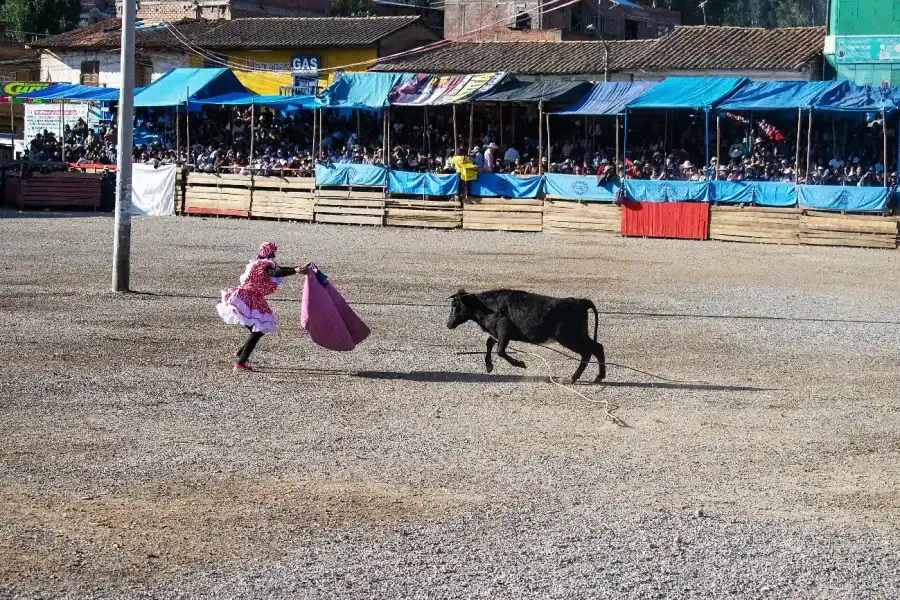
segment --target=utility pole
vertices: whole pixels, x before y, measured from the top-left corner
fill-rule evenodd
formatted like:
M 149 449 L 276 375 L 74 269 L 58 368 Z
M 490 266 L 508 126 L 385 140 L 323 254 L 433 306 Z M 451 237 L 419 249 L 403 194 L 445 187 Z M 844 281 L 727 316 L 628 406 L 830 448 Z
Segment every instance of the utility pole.
M 129 291 L 130 271 L 132 180 L 133 125 L 134 105 L 135 34 L 136 0 L 123 0 L 120 69 L 122 78 L 118 109 L 117 179 L 115 213 L 115 231 L 113 245 L 114 256 L 112 278 L 112 291 L 117 292 Z

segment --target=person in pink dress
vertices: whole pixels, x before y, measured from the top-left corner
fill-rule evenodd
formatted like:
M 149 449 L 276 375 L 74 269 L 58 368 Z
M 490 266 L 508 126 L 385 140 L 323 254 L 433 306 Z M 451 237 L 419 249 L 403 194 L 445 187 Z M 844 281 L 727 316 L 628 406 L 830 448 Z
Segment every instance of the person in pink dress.
M 249 336 L 235 354 L 236 360 L 233 370 L 244 371 L 251 371 L 248 360 L 263 335 L 277 332 L 277 319 L 265 297 L 274 293 L 285 277 L 299 273 L 305 275 L 309 267 L 281 267 L 275 262 L 276 244 L 267 241 L 258 250 L 257 257 L 248 264 L 240 278 L 240 285 L 222 292 L 222 300 L 217 306 L 217 311 L 225 323 L 244 326 L 249 330 Z

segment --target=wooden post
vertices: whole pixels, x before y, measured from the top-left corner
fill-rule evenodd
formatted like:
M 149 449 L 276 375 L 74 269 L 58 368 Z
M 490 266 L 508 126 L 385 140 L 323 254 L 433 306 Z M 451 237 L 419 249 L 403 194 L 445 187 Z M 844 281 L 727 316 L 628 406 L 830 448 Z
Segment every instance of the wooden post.
M 313 107 L 312 120 L 312 131 L 311 150 L 310 154 L 313 162 L 313 168 L 315 168 L 315 163 L 317 159 L 316 154 L 317 117 L 317 109 Z
M 323 137 L 323 118 L 324 109 L 319 108 L 319 126 L 318 130 L 319 142 L 319 152 L 321 156 L 324 156 Z
M 357 125 L 357 136 L 358 142 L 361 135 L 361 118 L 360 109 L 356 109 Z
M 189 102 L 188 100 L 190 96 L 189 87 L 186 90 L 186 99 L 185 103 L 186 111 L 186 133 L 187 155 L 187 165 L 190 169 L 192 163 L 191 156 L 190 128 L 190 117 Z
M 806 176 L 805 180 L 808 185 L 809 181 L 811 166 L 811 136 L 813 121 L 812 109 L 810 106 L 809 113 L 808 133 L 807 138 L 807 151 L 806 172 Z
M 883 142 L 883 154 L 884 158 L 883 162 L 884 188 L 888 187 L 889 174 L 888 165 L 887 125 L 886 116 L 886 111 L 883 109 L 882 116 Z M 898 135 L 900 135 L 900 131 L 898 131 Z
M 180 112 L 179 107 L 177 104 L 175 107 L 176 123 L 175 122 L 176 133 L 176 164 L 181 165 L 180 144 Z
M 720 162 L 720 134 L 721 116 L 717 114 L 716 121 L 716 155 L 715 176 L 715 180 L 718 180 L 719 176 L 720 168 L 719 160 Z
M 798 108 L 798 118 L 796 147 L 795 164 L 794 174 L 795 178 L 795 185 L 799 185 L 799 169 L 800 147 L 800 140 L 802 132 L 802 108 Z
M 11 161 L 15 160 L 15 131 L 13 98 L 11 96 L 9 99 L 10 133 L 10 159 Z M 23 134 L 23 142 L 25 141 Z
M 620 123 L 620 119 L 618 113 L 615 117 L 615 162 L 613 166 L 614 171 L 618 177 L 618 164 L 620 157 L 619 151 L 620 151 L 619 141 Z
M 423 151 L 427 151 L 430 155 L 430 141 L 428 135 L 428 111 L 427 106 L 424 108 L 423 125 Z
M 549 171 L 550 164 L 552 159 L 551 146 L 551 138 L 549 117 L 550 115 L 548 112 L 545 117 L 547 134 L 547 149 L 548 171 Z
M 469 152 L 473 148 L 474 136 L 474 102 L 470 102 L 469 127 Z
M 543 100 L 539 100 L 539 119 L 538 123 L 539 135 L 538 145 L 539 157 L 538 155 L 539 163 L 539 174 L 543 174 L 543 104 Z
M 500 144 L 501 148 L 505 146 L 504 141 L 504 134 L 503 111 L 503 104 L 499 103 L 499 109 L 500 117 L 499 115 L 500 129 Z
M 253 161 L 255 145 L 255 104 L 251 101 L 250 106 L 251 110 L 250 114 L 251 118 L 250 134 L 251 138 L 250 143 L 250 157 L 249 162 L 251 178 L 251 185 L 252 187 L 253 169 Z
M 453 150 L 454 154 L 458 154 L 457 149 L 459 146 L 459 141 L 457 129 L 457 107 L 455 103 L 452 106 L 453 130 Z

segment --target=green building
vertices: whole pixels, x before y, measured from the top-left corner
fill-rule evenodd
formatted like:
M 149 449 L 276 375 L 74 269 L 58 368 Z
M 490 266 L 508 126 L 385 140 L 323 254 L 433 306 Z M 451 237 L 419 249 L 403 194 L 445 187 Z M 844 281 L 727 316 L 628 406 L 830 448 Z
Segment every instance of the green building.
M 900 86 L 900 0 L 830 0 L 828 28 L 824 51 L 827 63 L 838 80 L 849 80 L 861 85 L 887 86 L 886 85 Z

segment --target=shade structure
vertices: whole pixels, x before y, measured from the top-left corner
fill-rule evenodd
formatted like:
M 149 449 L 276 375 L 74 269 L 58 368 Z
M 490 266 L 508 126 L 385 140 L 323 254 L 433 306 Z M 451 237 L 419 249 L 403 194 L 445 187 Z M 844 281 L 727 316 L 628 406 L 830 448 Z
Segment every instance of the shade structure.
M 821 95 L 813 105 L 813 110 L 828 112 L 854 112 L 858 113 L 873 112 L 894 112 L 900 105 L 900 88 L 889 87 L 860 86 L 844 80 L 839 86 Z
M 231 70 L 224 68 L 174 68 L 135 95 L 135 107 L 166 107 L 183 105 L 187 102 L 194 103 L 212 97 L 235 93 L 249 93 Z
M 442 76 L 425 74 L 418 74 L 392 89 L 389 96 L 390 105 L 425 106 L 444 105 L 462 103 L 478 99 L 482 96 L 495 90 L 508 76 L 505 72 L 484 73 L 463 75 Z
M 526 82 L 518 80 L 504 82 L 493 91 L 478 95 L 475 99 L 479 102 L 511 102 L 536 103 L 540 101 L 566 103 L 573 102 L 582 96 L 592 85 L 587 82 L 565 81 L 548 81 Z
M 322 92 L 321 97 L 324 108 L 343 108 L 380 109 L 388 105 L 388 96 L 394 87 L 412 78 L 414 74 L 406 73 L 370 73 L 344 73 Z
M 715 108 L 724 111 L 762 111 L 793 110 L 810 107 L 821 97 L 828 93 L 845 87 L 843 82 L 825 81 L 810 82 L 794 81 L 760 82 L 753 81 L 748 83 Z
M 29 100 L 56 101 L 60 100 L 75 101 L 112 102 L 119 100 L 119 89 L 72 84 L 55 84 L 43 89 L 28 93 L 20 94 L 17 99 Z M 136 92 L 144 88 L 137 88 Z
M 604 82 L 596 84 L 574 104 L 567 108 L 551 113 L 552 114 L 585 115 L 614 115 L 623 113 L 627 105 L 656 86 L 657 82 Z
M 680 77 L 669 77 L 661 82 L 656 86 L 628 104 L 627 109 L 694 109 L 709 108 L 724 100 L 750 80 L 740 77 L 706 78 Z

